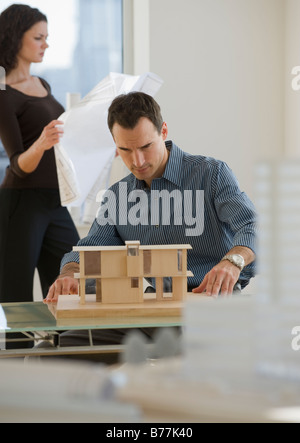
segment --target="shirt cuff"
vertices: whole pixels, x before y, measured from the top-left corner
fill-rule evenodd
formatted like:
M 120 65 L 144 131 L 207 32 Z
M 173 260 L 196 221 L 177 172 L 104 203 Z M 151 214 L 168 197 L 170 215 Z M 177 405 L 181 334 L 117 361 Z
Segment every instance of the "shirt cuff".
M 66 254 L 65 254 L 61 262 L 60 273 L 62 272 L 63 267 L 69 263 L 74 262 L 79 264 L 79 253 L 77 252 L 72 251 Z

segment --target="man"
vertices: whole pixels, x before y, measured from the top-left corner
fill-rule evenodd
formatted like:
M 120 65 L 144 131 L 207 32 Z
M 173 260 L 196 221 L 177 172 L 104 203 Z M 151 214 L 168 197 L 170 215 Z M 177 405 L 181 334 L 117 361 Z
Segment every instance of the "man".
M 110 189 L 104 196 L 103 203 L 87 237 L 77 244 L 81 246 L 112 245 L 122 245 L 127 240 L 139 240 L 141 244 L 191 244 L 193 249 L 188 253 L 188 267 L 195 276 L 189 279 L 188 289 L 198 293 L 215 296 L 232 294 L 235 289 L 243 289 L 254 275 L 255 245 L 255 210 L 249 198 L 240 190 L 236 179 L 225 163 L 208 157 L 190 155 L 179 149 L 173 142 L 167 141 L 168 131 L 167 124 L 163 121 L 159 106 L 153 98 L 143 93 L 135 92 L 115 98 L 108 111 L 108 123 L 118 153 L 132 174 L 114 185 Z M 60 275 L 49 290 L 46 302 L 56 302 L 60 294 L 78 293 L 78 282 L 73 276 L 79 269 L 79 258 L 77 253 L 71 252 L 63 257 Z

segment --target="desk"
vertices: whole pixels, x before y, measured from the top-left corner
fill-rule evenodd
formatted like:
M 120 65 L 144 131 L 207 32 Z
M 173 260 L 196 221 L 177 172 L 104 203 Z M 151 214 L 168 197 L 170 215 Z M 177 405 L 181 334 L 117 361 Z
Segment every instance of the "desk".
M 150 317 L 114 318 L 70 319 L 64 319 L 57 321 L 54 317 L 55 304 L 49 305 L 39 302 L 29 302 L 27 303 L 8 303 L 0 304 L 0 341 L 2 333 L 6 335 L 6 340 L 9 341 L 9 334 L 18 332 L 24 334 L 24 340 L 47 340 L 55 343 L 55 337 L 59 337 L 60 332 L 68 330 L 87 330 L 89 333 L 90 341 L 89 346 L 67 347 L 61 347 L 58 345 L 51 348 L 39 349 L 34 349 L 0 350 L 0 358 L 34 356 L 89 354 L 113 352 L 118 352 L 122 351 L 122 345 L 98 346 L 94 346 L 92 340 L 91 331 L 97 329 L 107 329 L 161 327 L 166 327 L 181 326 L 181 317 Z

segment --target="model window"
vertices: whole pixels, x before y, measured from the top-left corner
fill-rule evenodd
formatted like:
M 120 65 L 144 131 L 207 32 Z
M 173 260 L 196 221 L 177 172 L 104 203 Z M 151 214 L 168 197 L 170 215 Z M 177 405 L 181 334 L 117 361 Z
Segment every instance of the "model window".
M 149 250 L 145 250 L 143 251 L 144 259 L 144 274 L 147 275 L 151 274 L 151 251 Z
M 127 250 L 128 252 L 127 251 L 128 256 L 139 256 L 139 247 L 134 245 L 130 245 Z
M 132 278 L 131 281 L 131 288 L 139 288 L 139 278 Z
M 94 276 L 101 275 L 101 252 L 99 251 L 86 251 L 84 254 L 84 259 L 85 275 L 88 276 Z
M 182 250 L 178 250 L 177 256 L 178 258 L 178 271 L 181 272 L 182 272 Z

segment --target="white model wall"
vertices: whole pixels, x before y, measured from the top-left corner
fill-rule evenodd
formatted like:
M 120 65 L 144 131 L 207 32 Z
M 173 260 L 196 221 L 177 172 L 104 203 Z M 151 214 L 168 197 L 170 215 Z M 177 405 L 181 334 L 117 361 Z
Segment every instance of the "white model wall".
M 144 10 L 149 16 L 149 47 L 144 50 L 149 52 L 149 69 L 162 77 L 165 83 L 156 97 L 162 108 L 164 117 L 169 127 L 169 135 L 183 150 L 196 154 L 203 154 L 225 160 L 234 171 L 239 180 L 241 186 L 252 198 L 253 192 L 253 167 L 259 159 L 279 156 L 284 148 L 284 104 L 285 100 L 284 81 L 285 9 L 285 0 L 148 0 L 138 0 L 148 4 Z

